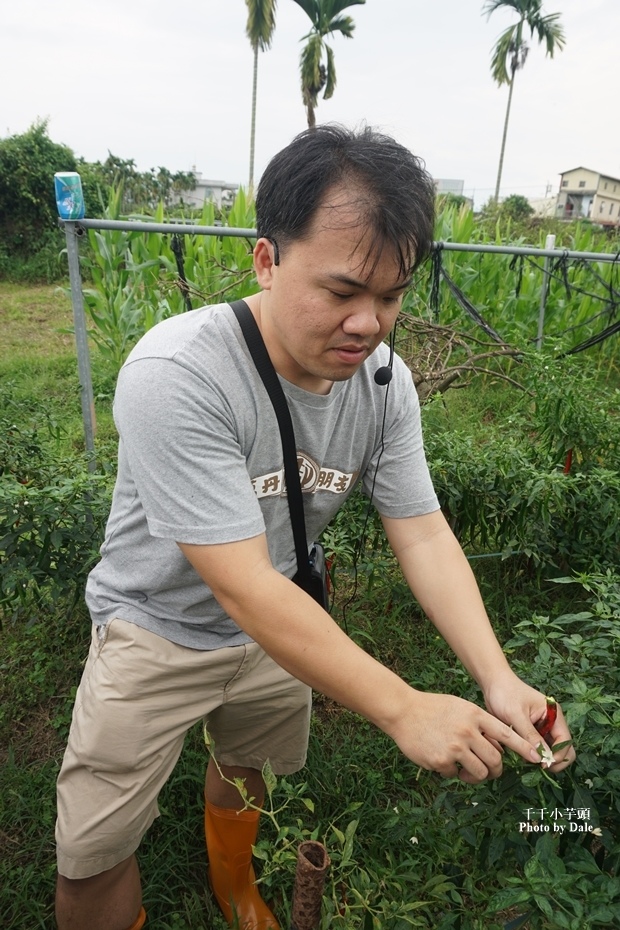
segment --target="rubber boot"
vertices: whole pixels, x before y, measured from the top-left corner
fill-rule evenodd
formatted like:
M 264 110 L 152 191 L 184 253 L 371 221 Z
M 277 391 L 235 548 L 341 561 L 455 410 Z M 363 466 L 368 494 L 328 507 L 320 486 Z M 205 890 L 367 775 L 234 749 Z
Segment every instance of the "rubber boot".
M 279 926 L 274 916 L 261 897 L 255 882 L 255 875 L 252 863 L 252 845 L 256 842 L 260 812 L 252 810 L 239 811 L 218 807 L 206 801 L 205 812 L 205 828 L 209 866 L 208 876 L 212 891 L 229 925 L 237 927 L 241 930 L 279 930 Z
M 146 913 L 143 907 L 141 907 L 139 914 L 135 922 L 131 926 L 128 930 L 139 930 L 143 927 L 146 920 Z

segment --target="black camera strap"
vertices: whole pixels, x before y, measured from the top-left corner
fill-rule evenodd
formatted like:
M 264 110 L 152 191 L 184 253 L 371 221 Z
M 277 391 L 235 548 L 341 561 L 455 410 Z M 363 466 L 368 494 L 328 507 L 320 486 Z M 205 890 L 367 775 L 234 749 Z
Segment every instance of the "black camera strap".
M 298 568 L 296 579 L 304 590 L 309 591 L 312 583 L 300 480 L 294 431 L 287 401 L 263 340 L 261 333 L 252 313 L 243 299 L 229 303 L 239 323 L 256 368 L 266 388 L 275 412 L 280 432 L 283 452 L 285 480 Z

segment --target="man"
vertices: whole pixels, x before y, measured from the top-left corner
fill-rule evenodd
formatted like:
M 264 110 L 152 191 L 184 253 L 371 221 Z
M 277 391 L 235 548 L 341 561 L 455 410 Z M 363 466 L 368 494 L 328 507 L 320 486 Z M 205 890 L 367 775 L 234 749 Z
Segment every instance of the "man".
M 328 125 L 303 133 L 269 163 L 259 186 L 254 264 L 260 290 L 247 300 L 284 389 L 294 425 L 298 456 L 314 464 L 316 479 L 303 498 L 309 541 L 317 537 L 359 479 L 382 516 L 387 536 L 416 598 L 483 690 L 489 712 L 453 696 L 416 691 L 360 649 L 292 579 L 297 567 L 282 472 L 280 435 L 271 406 L 230 306 L 203 308 L 159 324 L 136 346 L 120 373 L 114 411 L 119 433 L 119 472 L 101 561 L 89 577 L 86 596 L 95 627 L 58 786 L 58 923 L 60 930 L 138 930 L 145 921 L 135 850 L 157 812 L 157 795 L 177 760 L 187 728 L 205 716 L 223 775 L 244 778 L 249 795 L 263 802 L 262 765 L 268 758 L 276 774 L 293 772 L 305 764 L 311 688 L 322 691 L 381 727 L 416 765 L 473 783 L 500 775 L 502 745 L 535 763 L 540 740 L 533 724 L 544 714 L 545 698 L 514 676 L 493 634 L 467 562 L 441 514 L 423 457 L 418 402 L 408 369 L 381 344 L 392 329 L 413 270 L 430 253 L 435 188 L 417 158 L 393 140 L 367 129 L 357 133 Z M 210 761 L 206 779 L 206 825 L 210 885 L 227 919 L 248 930 L 275 930 L 278 925 L 255 887 L 250 853 L 258 830 L 258 812 L 244 810 L 239 795 Z M 552 733 L 555 741 L 570 739 L 561 712 Z M 552 767 L 558 772 L 573 760 L 571 748 Z

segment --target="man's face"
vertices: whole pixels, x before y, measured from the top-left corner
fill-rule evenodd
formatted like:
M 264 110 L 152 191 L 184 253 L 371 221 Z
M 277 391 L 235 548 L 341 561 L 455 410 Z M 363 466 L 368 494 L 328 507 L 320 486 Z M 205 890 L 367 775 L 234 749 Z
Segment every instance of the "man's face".
M 379 258 L 372 251 L 372 241 L 364 230 L 359 190 L 336 188 L 328 192 L 316 213 L 307 237 L 289 244 L 282 251 L 279 265 L 273 264 L 273 248 L 267 239 L 259 239 L 255 251 L 255 263 L 258 281 L 262 288 L 258 316 L 263 336 L 276 370 L 286 379 L 311 392 L 328 394 L 333 382 L 350 378 L 392 329 L 400 308 L 403 293 L 410 281 L 402 278 L 395 255 L 386 248 Z

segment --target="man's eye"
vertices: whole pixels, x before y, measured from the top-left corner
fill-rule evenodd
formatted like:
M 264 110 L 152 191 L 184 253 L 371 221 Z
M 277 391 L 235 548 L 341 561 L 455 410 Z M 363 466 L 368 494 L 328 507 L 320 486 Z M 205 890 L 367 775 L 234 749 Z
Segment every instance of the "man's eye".
M 336 298 L 341 300 L 345 300 L 350 298 L 354 296 L 352 293 L 342 293 L 340 292 L 330 291 L 331 295 Z

